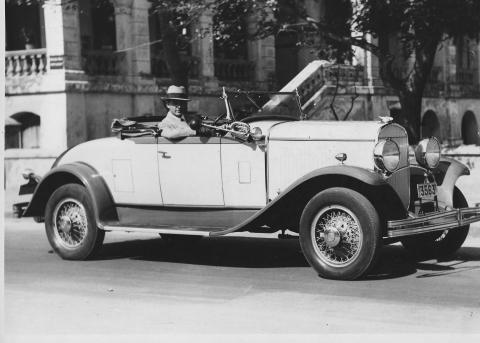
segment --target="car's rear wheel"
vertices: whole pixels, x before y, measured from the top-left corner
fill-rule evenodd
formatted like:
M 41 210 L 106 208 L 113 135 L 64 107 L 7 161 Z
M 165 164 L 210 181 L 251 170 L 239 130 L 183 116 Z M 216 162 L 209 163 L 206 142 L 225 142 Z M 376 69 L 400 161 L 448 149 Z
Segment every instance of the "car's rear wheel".
M 54 191 L 47 203 L 45 213 L 45 226 L 48 239 L 54 251 L 60 255 L 63 259 L 78 260 L 86 259 L 92 256 L 102 245 L 105 233 L 103 230 L 99 230 L 96 225 L 92 203 L 89 195 L 85 187 L 77 184 L 66 184 Z
M 353 280 L 365 275 L 373 264 L 380 246 L 380 236 L 381 226 L 379 217 L 377 212 L 369 200 L 359 193 L 350 189 L 342 188 L 331 188 L 319 193 L 310 200 L 303 211 L 300 222 L 300 242 L 304 255 L 309 263 L 321 277 L 332 279 Z
M 428 233 L 409 237 L 402 240 L 402 244 L 415 258 L 445 258 L 452 255 L 462 246 L 468 235 L 469 229 L 469 224 L 458 228 Z M 468 207 L 468 203 L 462 192 L 455 186 L 453 194 L 453 204 L 454 208 L 463 208 Z

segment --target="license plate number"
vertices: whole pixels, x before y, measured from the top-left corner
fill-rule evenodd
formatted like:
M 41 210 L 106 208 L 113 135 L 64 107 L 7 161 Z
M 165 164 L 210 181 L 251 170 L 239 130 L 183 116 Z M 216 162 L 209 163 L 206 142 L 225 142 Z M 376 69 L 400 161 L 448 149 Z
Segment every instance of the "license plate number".
M 433 199 L 437 194 L 437 187 L 436 183 L 424 183 L 422 184 L 417 184 L 417 193 L 419 198 L 422 199 Z

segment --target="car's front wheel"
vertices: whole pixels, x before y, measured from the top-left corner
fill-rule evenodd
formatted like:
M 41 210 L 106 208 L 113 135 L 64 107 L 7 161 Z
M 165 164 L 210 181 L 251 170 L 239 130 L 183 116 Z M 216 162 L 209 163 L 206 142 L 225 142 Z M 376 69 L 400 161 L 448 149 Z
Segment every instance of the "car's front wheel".
M 96 225 L 92 203 L 86 188 L 78 184 L 66 184 L 54 191 L 47 203 L 45 213 L 45 226 L 48 239 L 54 251 L 60 255 L 63 259 L 78 260 L 83 260 L 92 256 L 102 245 L 105 233 L 103 230 L 99 230 Z
M 381 226 L 378 214 L 374 207 L 369 200 L 359 193 L 350 189 L 342 188 L 331 188 L 319 193 L 310 200 L 303 211 L 300 222 L 300 242 L 304 255 L 309 263 L 321 277 L 332 279 L 351 280 L 356 279 L 366 274 L 374 262 L 380 245 L 380 234 Z
M 469 224 L 455 229 L 439 231 L 408 237 L 402 240 L 402 245 L 415 257 L 420 259 L 433 258 L 446 258 L 452 255 L 462 246 L 468 235 L 469 229 Z M 462 192 L 455 186 L 453 194 L 453 204 L 454 208 L 464 208 L 468 207 L 468 203 Z

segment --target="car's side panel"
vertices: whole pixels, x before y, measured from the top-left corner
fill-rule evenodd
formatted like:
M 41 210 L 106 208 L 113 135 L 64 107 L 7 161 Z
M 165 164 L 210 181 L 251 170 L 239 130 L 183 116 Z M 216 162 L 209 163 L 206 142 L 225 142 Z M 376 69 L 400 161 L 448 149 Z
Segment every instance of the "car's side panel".
M 222 176 L 225 206 L 238 207 L 256 207 L 261 208 L 266 205 L 266 174 L 265 147 L 260 146 L 254 142 L 240 142 L 228 135 L 221 139 L 221 150 Z
M 158 143 L 158 161 L 160 182 L 162 190 L 162 194 L 165 205 L 184 206 L 223 206 L 224 204 L 221 174 L 220 151 L 220 139 L 216 137 L 187 137 L 179 140 L 170 140 L 163 138 L 159 138 Z
M 273 200 L 291 184 L 296 180 L 312 171 L 325 167 L 340 164 L 334 157 L 340 153 L 347 153 L 347 159 L 345 165 L 361 167 L 373 170 L 373 164 L 372 153 L 375 143 L 374 139 L 366 140 L 353 139 L 317 140 L 270 140 L 268 147 L 268 195 L 269 199 Z
M 95 168 L 105 181 L 116 204 L 163 205 L 162 196 L 158 174 L 157 151 L 156 137 L 140 137 L 138 138 L 129 138 L 122 140 L 118 138 L 111 138 L 96 140 L 84 143 L 72 149 L 59 160 L 59 165 L 79 161 L 83 161 Z
M 151 207 L 143 206 L 133 207 L 121 206 L 116 208 L 119 218 L 118 223 L 110 223 L 108 224 L 127 227 L 148 227 L 152 228 L 165 227 L 173 230 L 178 229 L 186 229 L 199 228 L 207 231 L 216 228 L 221 228 L 225 229 L 236 225 L 244 221 L 256 213 L 259 210 L 251 209 L 221 208 L 194 208 L 172 207 Z

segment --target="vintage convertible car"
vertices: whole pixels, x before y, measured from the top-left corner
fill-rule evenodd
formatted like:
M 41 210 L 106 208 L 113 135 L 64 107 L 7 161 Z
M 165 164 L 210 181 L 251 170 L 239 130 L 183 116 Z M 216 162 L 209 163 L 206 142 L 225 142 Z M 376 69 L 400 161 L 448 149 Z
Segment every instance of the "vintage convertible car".
M 409 156 L 407 132 L 400 126 L 383 117 L 377 122 L 357 121 L 337 122 L 304 120 L 298 93 L 281 93 L 223 92 L 221 99 L 225 105 L 225 113 L 214 120 L 198 116 L 189 119 L 192 128 L 207 127 L 213 133 L 209 136 L 197 136 L 174 140 L 164 139 L 155 124 L 158 118 L 148 117 L 115 121 L 112 126 L 118 136 L 86 142 L 68 150 L 59 156 L 48 173 L 41 179 L 32 173 L 24 174 L 29 183 L 21 187 L 21 193 L 34 192 L 30 203 L 16 204 L 16 211 L 23 216 L 32 216 L 45 221 L 46 233 L 53 248 L 62 258 L 76 260 L 89 258 L 101 247 L 106 231 L 136 231 L 158 233 L 164 237 L 218 236 L 240 231 L 270 233 L 288 230 L 297 234 L 306 259 L 321 277 L 336 279 L 356 279 L 366 274 L 374 263 L 381 245 L 400 241 L 413 254 L 428 256 L 447 256 L 460 248 L 468 233 L 470 223 L 480 220 L 480 207 L 469 208 L 466 199 L 455 184 L 459 176 L 469 174 L 467 167 L 457 161 L 440 157 L 440 145 L 436 138 L 425 139 L 417 145 L 414 156 Z

